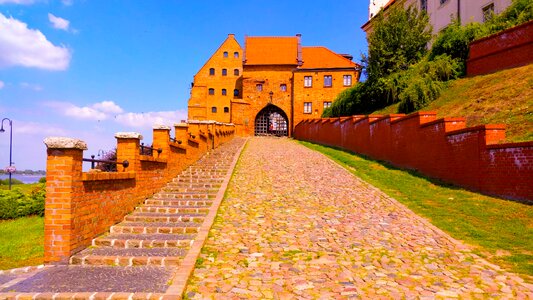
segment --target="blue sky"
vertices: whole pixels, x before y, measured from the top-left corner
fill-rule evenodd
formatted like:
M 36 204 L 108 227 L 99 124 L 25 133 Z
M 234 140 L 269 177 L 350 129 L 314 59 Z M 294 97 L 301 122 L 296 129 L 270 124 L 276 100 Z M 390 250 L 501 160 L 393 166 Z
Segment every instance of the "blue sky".
M 46 136 L 64 136 L 82 139 L 90 146 L 83 156 L 88 157 L 100 149 L 109 150 L 115 146 L 114 132 L 133 131 L 143 133 L 145 143 L 151 143 L 151 128 L 154 123 L 172 124 L 185 119 L 190 86 L 193 76 L 230 33 L 235 33 L 238 41 L 243 45 L 244 36 L 291 36 L 301 32 L 303 46 L 321 45 L 339 53 L 350 53 L 358 60 L 361 52 L 366 51 L 365 34 L 359 27 L 367 20 L 368 0 L 336 1 L 250 1 L 114 0 L 0 0 L 0 117 L 13 119 L 13 160 L 18 169 L 45 169 L 46 149 L 42 141 Z M 0 133 L 0 168 L 9 164 L 9 128 L 5 122 L 6 133 Z

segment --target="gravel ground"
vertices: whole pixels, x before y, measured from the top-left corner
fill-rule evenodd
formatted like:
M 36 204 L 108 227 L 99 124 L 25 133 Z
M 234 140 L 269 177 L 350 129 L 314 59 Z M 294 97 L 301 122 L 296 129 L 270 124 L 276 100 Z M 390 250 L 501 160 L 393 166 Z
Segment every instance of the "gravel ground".
M 509 273 L 471 253 L 468 247 L 456 241 L 377 189 L 355 177 L 322 155 L 285 138 L 252 138 L 242 154 L 215 223 L 198 262 L 199 266 L 194 272 L 187 290 L 187 297 L 195 299 L 216 298 L 316 299 L 377 298 L 431 299 L 436 298 L 488 298 L 533 299 L 533 285 L 525 283 L 519 276 Z

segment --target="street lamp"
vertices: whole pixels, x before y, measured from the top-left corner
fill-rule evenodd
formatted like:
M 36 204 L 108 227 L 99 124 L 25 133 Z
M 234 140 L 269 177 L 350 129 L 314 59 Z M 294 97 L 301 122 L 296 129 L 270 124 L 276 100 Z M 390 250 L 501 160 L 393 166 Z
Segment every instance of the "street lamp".
M 0 133 L 1 133 L 5 132 L 4 127 L 4 121 L 6 121 L 7 120 L 10 127 L 10 147 L 9 166 L 8 170 L 9 176 L 9 188 L 11 191 L 12 181 L 12 137 L 12 120 L 11 120 L 8 118 L 3 118 L 1 124 L 0 129 Z

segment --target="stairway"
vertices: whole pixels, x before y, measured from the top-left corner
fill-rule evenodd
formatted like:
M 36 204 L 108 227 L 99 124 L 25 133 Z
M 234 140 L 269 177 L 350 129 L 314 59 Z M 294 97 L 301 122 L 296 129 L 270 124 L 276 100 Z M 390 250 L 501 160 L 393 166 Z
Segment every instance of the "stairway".
M 149 298 L 157 298 L 165 292 L 193 242 L 207 214 L 218 207 L 211 207 L 231 167 L 235 157 L 242 147 L 244 140 L 236 138 L 207 154 L 171 181 L 157 193 L 147 200 L 132 213 L 124 217 L 122 222 L 111 227 L 109 232 L 94 239 L 91 246 L 71 257 L 69 266 L 58 266 L 46 268 L 35 275 L 6 288 L 0 288 L 0 292 L 47 293 L 96 293 L 100 292 L 115 293 L 152 293 Z M 98 281 L 96 282 L 84 282 L 85 279 Z

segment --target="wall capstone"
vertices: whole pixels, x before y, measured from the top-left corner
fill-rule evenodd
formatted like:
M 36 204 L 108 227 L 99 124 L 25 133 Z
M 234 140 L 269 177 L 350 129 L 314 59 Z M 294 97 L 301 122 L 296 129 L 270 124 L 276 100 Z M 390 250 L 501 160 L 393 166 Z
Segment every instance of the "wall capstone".
M 154 124 L 153 129 L 158 130 L 170 130 L 171 128 L 169 126 L 165 125 L 155 125 Z
M 88 150 L 87 145 L 84 141 L 77 139 L 65 137 L 46 137 L 43 142 L 46 145 L 48 149 L 73 149 Z
M 142 140 L 143 138 L 143 137 L 140 133 L 132 132 L 118 132 L 115 134 L 115 138 L 122 138 L 127 139 L 129 138 Z

